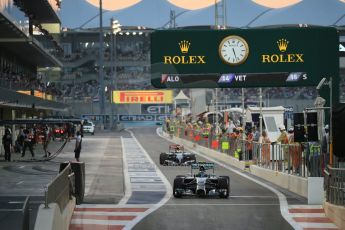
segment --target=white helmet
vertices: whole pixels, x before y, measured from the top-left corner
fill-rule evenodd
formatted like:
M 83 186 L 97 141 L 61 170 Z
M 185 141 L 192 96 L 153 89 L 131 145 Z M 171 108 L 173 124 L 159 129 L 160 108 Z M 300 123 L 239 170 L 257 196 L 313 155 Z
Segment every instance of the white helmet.
M 284 129 L 285 131 L 285 127 L 282 123 L 282 125 L 279 125 L 279 130 L 283 131 Z

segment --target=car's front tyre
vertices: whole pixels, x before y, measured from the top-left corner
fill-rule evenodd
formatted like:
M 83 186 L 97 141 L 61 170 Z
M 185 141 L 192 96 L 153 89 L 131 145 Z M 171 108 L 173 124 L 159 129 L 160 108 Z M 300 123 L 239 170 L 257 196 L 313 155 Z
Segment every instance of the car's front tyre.
M 182 196 L 182 195 L 181 191 L 178 190 L 183 190 L 183 182 L 184 178 L 180 177 L 178 177 L 174 179 L 173 188 L 173 194 L 175 198 L 181 198 Z

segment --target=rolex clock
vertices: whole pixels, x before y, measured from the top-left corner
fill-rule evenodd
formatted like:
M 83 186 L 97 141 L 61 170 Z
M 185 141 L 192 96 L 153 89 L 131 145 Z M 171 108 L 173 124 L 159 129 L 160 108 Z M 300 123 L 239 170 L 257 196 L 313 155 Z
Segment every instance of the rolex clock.
M 249 52 L 249 47 L 247 43 L 242 37 L 234 35 L 232 35 L 224 38 L 221 42 L 219 46 L 219 54 L 222 60 L 226 63 L 230 65 L 239 65 L 245 62 L 248 56 Z

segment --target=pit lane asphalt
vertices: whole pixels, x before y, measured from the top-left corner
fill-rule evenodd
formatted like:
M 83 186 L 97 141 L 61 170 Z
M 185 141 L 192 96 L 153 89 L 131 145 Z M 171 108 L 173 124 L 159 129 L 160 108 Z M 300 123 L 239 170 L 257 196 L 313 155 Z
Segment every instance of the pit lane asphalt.
M 195 229 L 201 230 L 218 229 L 287 229 L 293 229 L 280 214 L 279 203 L 278 197 L 271 191 L 216 164 L 215 171 L 215 175 L 226 175 L 230 176 L 230 199 L 186 197 L 179 199 L 173 197 L 163 206 L 145 218 L 134 227 L 136 230 L 149 229 Z M 172 185 L 176 175 L 186 174 L 190 172 L 190 167 L 182 166 L 161 166 L 159 163 L 159 154 L 168 150 L 170 142 L 156 135 L 156 127 L 141 127 L 131 129 L 138 140 L 150 156 Z M 287 198 L 289 204 L 300 204 L 305 203 L 305 200 L 299 196 L 281 189 L 279 189 Z M 197 156 L 197 161 L 207 161 L 204 158 Z
M 60 155 L 51 161 L 30 161 L 30 154 L 26 153 L 24 160 L 18 153 L 12 155 L 13 162 L 6 162 L 0 159 L 0 173 L 1 177 L 0 186 L 0 229 L 21 229 L 22 216 L 21 212 L 14 212 L 14 209 L 21 209 L 26 196 L 31 196 L 30 209 L 30 229 L 33 229 L 39 205 L 44 203 L 44 186 L 51 182 L 55 177 L 58 174 L 60 163 L 68 161 L 74 161 L 74 153 L 75 139 L 68 142 Z M 123 185 L 122 152 L 120 136 L 129 137 L 128 132 L 97 132 L 94 136 L 88 135 L 84 135 L 82 147 L 81 159 L 86 165 L 86 185 L 84 203 L 111 204 L 115 204 L 123 197 L 124 191 Z M 48 148 L 50 152 L 55 153 L 61 146 L 63 142 L 53 140 Z M 43 153 L 40 145 L 35 146 L 36 159 L 43 159 Z

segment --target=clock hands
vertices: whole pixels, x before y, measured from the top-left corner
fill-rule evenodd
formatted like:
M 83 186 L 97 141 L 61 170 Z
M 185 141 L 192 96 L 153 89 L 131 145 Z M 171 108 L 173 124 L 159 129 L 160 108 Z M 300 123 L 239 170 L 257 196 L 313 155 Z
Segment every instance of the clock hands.
M 234 48 L 232 48 L 232 50 L 234 54 L 236 59 L 237 59 L 237 58 Z
M 242 37 L 233 35 L 231 36 L 225 37 L 221 42 L 219 46 L 219 54 L 221 59 L 227 64 L 235 66 L 235 65 L 239 65 L 245 62 L 248 57 L 249 48 L 247 43 Z
M 234 48 L 232 48 L 232 50 L 234 54 L 236 61 L 238 59 L 235 52 Z

